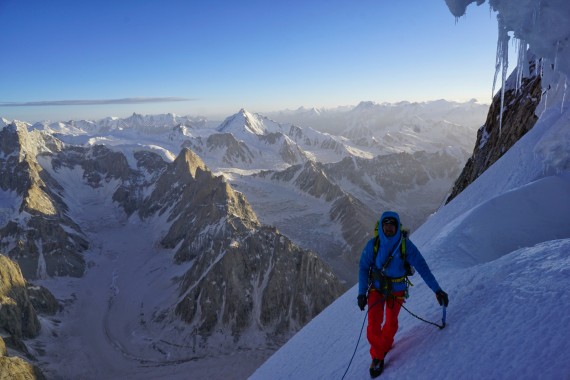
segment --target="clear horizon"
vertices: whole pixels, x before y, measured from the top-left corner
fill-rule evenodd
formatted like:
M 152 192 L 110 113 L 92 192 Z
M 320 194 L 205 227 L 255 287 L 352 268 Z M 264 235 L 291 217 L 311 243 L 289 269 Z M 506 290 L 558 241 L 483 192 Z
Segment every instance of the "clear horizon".
M 7 53 L 0 63 L 0 117 L 33 122 L 44 120 L 97 119 L 108 116 L 126 117 L 133 113 L 146 114 L 172 113 L 182 115 L 224 117 L 244 108 L 259 113 L 303 107 L 329 108 L 367 101 L 395 103 L 401 101 L 421 102 L 441 99 L 464 102 L 474 98 L 481 103 L 490 104 L 496 56 L 497 20 L 487 4 L 480 6 L 470 5 L 468 15 L 456 20 L 442 0 L 427 6 L 419 0 L 404 3 L 367 0 L 357 3 L 315 1 L 308 3 L 294 1 L 269 3 L 254 0 L 237 3 L 222 1 L 201 3 L 167 0 L 157 5 L 150 1 L 80 3 L 68 1 L 58 2 L 58 6 L 35 0 L 30 3 L 6 2 L 0 4 L 0 21 L 4 27 L 0 42 Z

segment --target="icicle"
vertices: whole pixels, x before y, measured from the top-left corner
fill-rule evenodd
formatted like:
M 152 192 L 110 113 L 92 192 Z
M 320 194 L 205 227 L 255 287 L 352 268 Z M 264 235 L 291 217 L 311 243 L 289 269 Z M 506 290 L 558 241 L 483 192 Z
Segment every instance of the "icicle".
M 501 136 L 502 128 L 502 122 L 504 107 L 504 102 L 505 86 L 508 67 L 508 42 L 510 38 L 502 16 L 498 13 L 497 17 L 498 23 L 498 35 L 496 59 L 495 73 L 493 83 L 492 93 L 494 95 L 497 77 L 500 69 L 502 68 L 501 83 L 501 104 L 500 109 L 499 132 L 499 136 Z
M 541 103 L 543 103 L 543 109 L 539 116 L 540 117 L 542 117 L 542 114 L 546 111 L 548 102 L 548 95 L 549 91 L 544 91 L 543 89 L 541 97 Z M 543 58 L 539 60 L 540 64 L 539 72 L 540 74 L 541 81 L 544 81 L 544 66 L 545 58 L 544 60 Z
M 521 89 L 522 85 L 523 74 L 526 68 L 526 49 L 527 45 L 526 41 L 521 39 L 517 39 L 516 50 L 517 48 L 517 63 L 516 84 L 515 89 L 518 94 Z
M 501 29 L 502 23 L 502 17 L 499 13 L 499 15 L 497 15 L 498 23 L 498 38 L 497 42 L 496 59 L 495 70 L 492 88 L 492 98 L 493 98 L 495 94 L 496 82 L 499 70 L 500 70 L 501 64 L 501 59 L 502 53 L 501 55 L 502 43 L 502 36 Z

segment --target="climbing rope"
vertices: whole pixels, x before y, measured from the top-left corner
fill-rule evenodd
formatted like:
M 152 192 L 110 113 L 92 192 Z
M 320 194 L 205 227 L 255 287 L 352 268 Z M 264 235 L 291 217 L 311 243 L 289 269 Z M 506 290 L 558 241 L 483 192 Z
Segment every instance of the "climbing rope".
M 372 308 L 378 304 L 379 303 L 383 301 L 383 299 L 379 300 L 369 307 L 365 315 L 356 345 L 356 346 L 353 353 L 348 365 L 341 379 L 341 380 L 344 379 L 351 365 L 357 351 L 358 346 L 360 341 L 367 317 L 370 310 Z
M 405 307 L 403 304 L 398 301 L 395 301 L 405 310 L 411 315 L 416 318 L 424 322 L 435 326 L 439 328 L 439 329 L 443 329 L 446 325 L 446 308 L 444 305 L 443 308 L 442 324 L 440 325 L 436 323 L 428 321 L 418 316 Z
M 367 317 L 370 310 L 380 302 L 384 301 L 384 299 L 379 300 L 369 307 L 366 313 L 362 324 L 357 342 L 354 351 L 346 369 L 341 379 L 342 380 L 344 379 L 351 365 L 357 351 L 358 346 L 360 341 Z M 402 302 L 396 301 L 403 308 L 411 315 L 416 318 L 426 323 L 433 325 L 437 327 L 441 330 L 446 326 L 446 308 L 444 305 L 443 308 L 442 325 L 436 323 L 428 321 L 418 316 L 405 307 Z M 393 300 L 396 300 L 395 296 Z

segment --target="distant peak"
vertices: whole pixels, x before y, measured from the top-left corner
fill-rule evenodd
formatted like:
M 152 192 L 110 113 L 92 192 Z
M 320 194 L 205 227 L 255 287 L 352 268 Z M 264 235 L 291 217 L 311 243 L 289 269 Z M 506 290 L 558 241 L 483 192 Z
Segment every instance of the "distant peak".
M 178 171 L 178 169 L 187 170 L 191 173 L 192 177 L 195 177 L 197 169 L 199 168 L 206 172 L 207 168 L 205 164 L 199 156 L 191 150 L 184 147 L 174 162 Z
M 257 135 L 265 135 L 265 128 L 261 119 L 256 115 L 252 114 L 246 110 L 242 108 L 239 112 L 225 119 L 218 129 L 219 132 L 225 132 L 236 133 L 240 131 L 245 131 Z
M 361 101 L 355 108 L 355 109 L 360 110 L 364 110 L 376 108 L 374 107 L 378 106 L 378 104 L 372 101 Z

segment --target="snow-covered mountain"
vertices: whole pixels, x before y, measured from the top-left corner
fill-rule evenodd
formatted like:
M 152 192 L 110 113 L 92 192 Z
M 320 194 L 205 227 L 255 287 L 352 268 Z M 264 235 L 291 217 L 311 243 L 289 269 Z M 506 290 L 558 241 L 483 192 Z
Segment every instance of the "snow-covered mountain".
M 403 103 L 391 106 L 364 102 L 337 117 L 348 128 L 367 118 L 381 120 L 385 107 L 398 116 L 391 117 L 391 123 L 376 128 L 378 138 L 371 136 L 351 139 L 284 122 L 277 122 L 264 116 L 241 110 L 213 128 L 214 123 L 198 118 L 183 118 L 173 115 L 142 116 L 134 115 L 126 119 L 107 118 L 99 121 L 72 121 L 57 123 L 38 123 L 30 128 L 52 134 L 68 144 L 87 146 L 102 144 L 117 151 L 127 152 L 126 157 L 132 167 L 136 167 L 135 153 L 143 149 L 158 153 L 167 161 L 172 161 L 181 148 L 191 148 L 216 174 L 222 174 L 247 197 L 263 223 L 274 225 L 298 243 L 315 250 L 336 268 L 346 268 L 347 263 L 355 260 L 363 242 L 369 235 L 377 212 L 388 204 L 399 208 L 403 215 L 408 216 L 408 227 L 414 229 L 439 207 L 467 157 L 472 145 L 473 134 L 483 120 L 479 107 L 475 102 L 461 103 L 439 101 L 424 103 Z M 318 169 L 305 171 L 301 177 L 306 182 L 320 181 L 319 176 L 332 185 L 342 188 L 343 196 L 321 200 L 321 194 L 306 191 L 307 185 L 296 186 L 280 179 L 278 175 L 254 176 L 262 170 L 292 172 L 303 165 Z M 480 117 L 479 124 L 456 125 L 439 118 L 451 113 L 450 109 L 463 109 L 466 121 Z M 311 238 L 309 227 L 319 215 L 328 215 L 319 221 L 318 235 L 324 234 L 328 238 L 319 240 Z M 296 211 L 290 215 L 276 212 L 276 204 L 289 205 Z M 355 277 L 337 270 L 345 282 L 354 283 Z M 379 154 L 392 154 L 395 159 L 377 160 Z M 384 169 L 398 160 L 398 169 Z M 324 111 L 310 113 L 315 117 L 329 114 Z M 352 162 L 359 162 L 359 168 L 350 167 Z M 319 204 L 320 212 L 313 211 L 315 204 Z M 317 163 L 330 165 L 323 174 L 324 167 Z M 280 190 L 267 192 L 267 186 Z M 435 119 L 422 120 L 426 115 Z M 415 125 L 406 124 L 412 118 Z
M 26 278 L 43 278 L 47 276 L 81 276 L 86 268 L 82 253 L 89 246 L 81 229 L 67 214 L 68 208 L 61 196 L 62 186 L 43 170 L 39 162 L 42 155 L 61 150 L 63 145 L 60 141 L 48 134 L 37 131 L 28 132 L 25 125 L 11 124 L 0 130 L 0 197 L 3 201 L 0 207 L 0 251 L 10 254 L 11 258 L 17 260 Z
M 116 346 L 123 355 L 141 361 L 169 363 L 193 361 L 206 356 L 219 356 L 237 350 L 259 350 L 261 357 L 266 356 L 338 296 L 344 288 L 326 264 L 314 253 L 298 247 L 272 227 L 262 225 L 242 194 L 235 192 L 221 176 L 215 176 L 195 153 L 185 147 L 173 162 L 165 161 L 162 155 L 145 149 L 122 151 L 115 146 L 94 145 L 82 146 L 64 144 L 47 132 L 10 124 L 2 129 L 1 183 L 2 251 L 19 262 L 26 277 L 45 284 L 58 297 L 70 319 L 104 327 L 94 330 L 96 337 L 86 334 L 75 337 L 73 324 L 60 325 L 59 317 L 41 317 L 43 334 L 29 349 L 42 353 L 47 373 L 65 378 L 83 377 L 95 370 L 102 377 L 112 377 L 113 368 L 99 368 L 98 359 L 80 367 L 59 362 L 69 354 L 68 347 L 86 340 L 85 355 L 98 355 L 102 338 Z M 53 340 L 53 334 L 61 338 L 55 346 L 45 340 Z M 258 363 L 260 358 L 253 358 L 248 364 Z M 60 276 L 71 276 L 68 282 Z
M 260 115 L 241 110 L 238 114 L 228 117 L 216 131 L 205 140 L 201 138 L 185 143 L 203 157 L 209 166 L 217 167 L 235 187 L 244 193 L 263 222 L 276 226 L 299 244 L 315 250 L 330 263 L 343 280 L 353 284 L 355 280 L 354 274 L 345 272 L 356 260 L 363 243 L 371 234 L 377 211 L 390 204 L 392 208 L 398 207 L 407 218 L 408 227 L 415 228 L 439 207 L 467 158 L 467 151 L 460 146 L 470 146 L 468 135 L 470 128 L 454 125 L 452 134 L 447 132 L 441 121 L 426 123 L 435 139 L 418 138 L 421 128 L 410 134 L 405 124 L 400 131 L 393 125 L 394 138 L 387 132 L 381 145 L 373 138 L 363 143 L 287 123 L 278 123 Z M 398 152 L 378 156 L 378 152 Z M 223 157 L 222 167 L 218 157 Z M 259 169 L 271 169 L 258 173 Z
M 39 314 L 42 331 L 28 348 L 41 356 L 41 366 L 48 375 L 67 377 L 110 377 L 144 373 L 137 363 L 195 369 L 230 353 L 241 362 L 238 377 L 251 373 L 257 365 L 340 294 L 344 287 L 337 277 L 350 284 L 355 281 L 348 269 L 373 227 L 378 208 L 397 204 L 416 226 L 440 205 L 466 157 L 464 150 L 432 145 L 427 153 L 414 146 L 414 140 L 394 142 L 391 149 L 399 152 L 381 157 L 376 144 L 362 144 L 307 127 L 273 121 L 266 117 L 243 110 L 217 125 L 199 118 L 180 118 L 173 115 L 144 116 L 134 115 L 126 119 L 108 118 L 98 121 L 76 121 L 36 123 L 12 122 L 1 129 L 2 167 L 0 202 L 2 252 L 19 261 L 26 277 L 52 291 L 64 309 L 56 316 Z M 85 324 L 104 328 L 77 335 Z M 101 351 L 105 347 L 120 351 L 119 359 Z M 71 363 L 68 355 L 82 347 L 82 354 Z M 168 374 L 168 369 L 156 368 L 153 376 Z M 221 374 L 227 375 L 228 369 L 219 368 Z
M 500 41 L 510 30 L 539 58 L 543 94 L 535 113 L 538 119 L 532 128 L 518 141 L 451 201 L 426 221 L 411 237 L 423 253 L 443 288 L 449 293 L 450 302 L 447 311 L 447 326 L 442 330 L 424 323 L 402 309 L 400 316 L 400 326 L 394 346 L 388 354 L 382 379 L 473 379 L 490 378 L 513 379 L 568 379 L 570 371 L 570 345 L 568 339 L 568 316 L 570 312 L 570 296 L 566 289 L 570 275 L 570 128 L 570 110 L 566 101 L 566 79 L 570 73 L 570 51 L 564 42 L 570 37 L 570 5 L 564 1 L 521 2 L 512 0 L 496 0 L 489 3 L 500 15 Z M 370 360 L 366 339 L 362 330 L 367 316 L 356 307 L 357 287 L 348 291 L 296 335 L 252 375 L 250 379 L 331 378 L 367 379 Z M 430 321 L 439 322 L 443 316 L 432 291 L 418 278 L 405 305 L 412 312 Z M 511 135 L 507 131 L 518 126 L 505 121 L 486 140 L 495 147 L 508 146 Z M 511 97 L 516 103 L 501 101 L 508 98 L 499 95 L 492 106 L 500 109 L 498 117 L 510 106 L 510 115 L 525 114 L 519 107 L 527 107 L 526 98 Z M 450 9 L 458 18 L 474 0 L 446 0 Z M 519 65 L 524 67 L 526 55 L 522 53 Z M 476 160 L 478 165 L 485 165 L 484 160 Z M 494 151 L 490 149 L 485 152 L 491 157 Z
M 398 152 L 402 151 L 413 152 L 419 150 L 433 151 L 434 147 L 441 146 L 436 142 L 449 143 L 450 139 L 455 140 L 455 144 L 468 151 L 472 149 L 469 138 L 480 125 L 488 109 L 488 105 L 479 103 L 474 100 L 464 103 L 453 102 L 444 100 L 427 102 L 417 103 L 405 102 L 380 104 L 369 101 L 364 101 L 353 107 L 341 107 L 334 109 L 313 110 L 309 111 L 303 108 L 292 111 L 281 111 L 267 114 L 272 118 L 279 121 L 287 121 L 303 127 L 309 126 L 323 132 L 346 137 L 359 145 L 374 145 L 384 153 Z
M 220 168 L 227 169 L 232 168 L 256 170 L 265 169 L 281 169 L 310 160 L 325 162 L 337 161 L 348 156 L 358 155 L 370 157 L 381 151 L 377 149 L 362 150 L 346 138 L 331 135 L 317 131 L 309 127 L 302 128 L 289 123 L 279 123 L 259 114 L 253 114 L 243 109 L 222 122 L 214 134 L 210 134 L 206 139 L 200 137 L 196 139 L 190 138 L 186 145 L 198 152 L 203 156 L 206 163 L 214 168 Z

